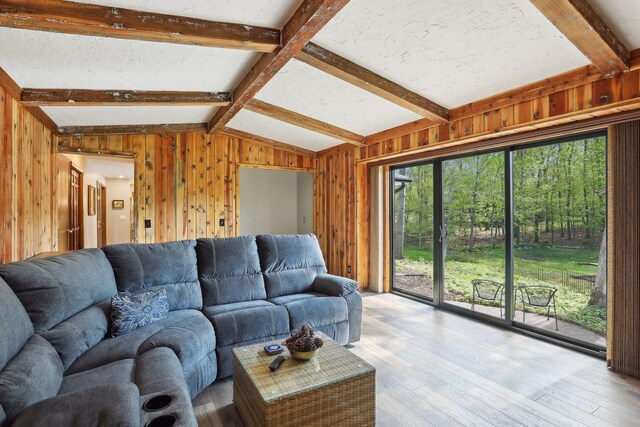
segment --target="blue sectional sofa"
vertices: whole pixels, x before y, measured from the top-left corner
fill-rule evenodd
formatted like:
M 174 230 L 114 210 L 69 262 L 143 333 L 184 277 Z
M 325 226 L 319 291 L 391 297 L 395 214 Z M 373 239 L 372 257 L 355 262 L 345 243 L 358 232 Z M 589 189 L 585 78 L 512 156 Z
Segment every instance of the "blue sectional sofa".
M 232 374 L 232 348 L 286 337 L 301 324 L 307 323 L 344 345 L 359 340 L 363 305 L 356 281 L 328 274 L 316 237 L 312 235 L 264 235 L 222 239 L 203 239 L 154 244 L 133 244 L 113 245 L 100 249 L 87 249 L 49 258 L 0 265 L 0 426 L 68 426 L 114 425 L 141 426 L 154 420 L 167 421 L 163 416 L 174 417 L 176 425 L 196 425 L 191 399 L 214 381 Z M 164 288 L 169 304 L 169 314 L 164 319 L 116 337 L 111 337 L 110 313 L 111 297 L 119 293 L 136 293 Z

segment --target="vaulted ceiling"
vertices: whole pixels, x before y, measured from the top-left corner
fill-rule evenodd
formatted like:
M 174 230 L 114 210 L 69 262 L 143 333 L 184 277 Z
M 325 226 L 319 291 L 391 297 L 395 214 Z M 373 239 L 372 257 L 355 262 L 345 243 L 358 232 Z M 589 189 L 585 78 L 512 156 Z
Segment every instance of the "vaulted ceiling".
M 318 7 L 319 12 L 304 17 L 300 0 L 188 0 L 176 2 L 145 0 L 83 0 L 78 3 L 107 5 L 114 21 L 108 38 L 88 34 L 83 30 L 34 31 L 29 17 L 19 7 L 27 1 L 0 1 L 0 65 L 22 88 L 104 90 L 128 92 L 132 91 L 227 92 L 231 104 L 211 102 L 211 97 L 190 102 L 173 98 L 171 102 L 150 102 L 140 105 L 68 102 L 68 96 L 79 97 L 78 93 L 60 95 L 63 102 L 37 102 L 60 128 L 88 126 L 206 123 L 214 131 L 231 128 L 316 151 L 346 142 L 362 144 L 366 136 L 422 118 L 446 121 L 450 109 L 593 63 L 610 65 L 605 36 L 600 37 L 596 30 L 587 41 L 562 25 L 566 7 L 593 12 L 599 23 L 609 30 L 625 52 L 640 48 L 640 2 L 635 0 L 567 0 L 563 1 L 523 0 L 459 0 L 444 2 L 432 0 L 397 0 L 305 1 L 303 6 Z M 265 41 L 217 47 L 183 44 L 178 40 L 150 41 L 114 37 L 112 33 L 128 28 L 117 20 L 123 9 L 220 22 L 244 24 L 233 31 L 259 33 Z M 31 3 L 55 5 L 69 3 L 39 0 Z M 283 30 L 281 35 L 260 28 Z M 252 81 L 256 74 L 269 77 Z M 90 92 L 83 96 L 106 96 Z M 304 21 L 297 32 L 294 24 Z

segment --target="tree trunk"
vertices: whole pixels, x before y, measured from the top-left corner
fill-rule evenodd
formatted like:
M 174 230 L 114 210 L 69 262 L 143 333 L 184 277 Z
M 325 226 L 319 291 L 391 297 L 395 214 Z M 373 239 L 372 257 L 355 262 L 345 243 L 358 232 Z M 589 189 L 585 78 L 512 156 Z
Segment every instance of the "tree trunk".
M 588 304 L 606 308 L 607 304 L 607 284 L 606 275 L 607 257 L 606 244 L 607 228 L 605 224 L 605 227 L 601 242 L 599 254 L 598 267 L 596 278 L 596 283 Z
M 404 246 L 405 224 L 405 196 L 406 188 L 404 183 L 401 190 L 397 194 L 396 215 L 394 229 L 394 255 L 395 259 L 404 259 Z M 406 170 L 402 169 L 398 171 L 403 176 Z

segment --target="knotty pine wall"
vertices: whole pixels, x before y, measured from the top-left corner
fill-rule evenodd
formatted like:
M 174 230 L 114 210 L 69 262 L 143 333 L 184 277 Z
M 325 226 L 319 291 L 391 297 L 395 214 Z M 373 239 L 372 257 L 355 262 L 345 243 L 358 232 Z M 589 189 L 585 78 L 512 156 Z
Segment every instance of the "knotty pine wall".
M 151 243 L 202 237 L 228 237 L 237 236 L 239 215 L 239 167 L 260 167 L 289 170 L 307 170 L 315 172 L 317 159 L 272 147 L 268 145 L 223 134 L 213 137 L 203 131 L 159 134 L 96 136 L 59 136 L 57 142 L 62 151 L 96 153 L 118 153 L 135 157 L 135 182 L 137 241 L 141 243 Z M 145 228 L 145 219 L 151 220 L 151 228 Z M 225 220 L 225 226 L 218 225 L 221 219 Z
M 4 263 L 28 258 L 42 252 L 56 250 L 57 240 L 56 178 L 55 149 L 52 132 L 21 106 L 4 88 L 0 88 L 0 263 Z

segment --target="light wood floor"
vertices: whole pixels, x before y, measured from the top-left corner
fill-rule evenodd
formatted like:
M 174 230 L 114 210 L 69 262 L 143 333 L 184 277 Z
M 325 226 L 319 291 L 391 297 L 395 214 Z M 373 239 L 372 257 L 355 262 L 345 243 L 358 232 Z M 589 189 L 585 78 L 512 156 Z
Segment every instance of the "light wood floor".
M 350 349 L 377 368 L 377 425 L 382 426 L 521 426 L 640 426 L 640 382 L 608 371 L 603 360 L 560 347 L 526 336 L 488 325 L 391 294 L 364 294 L 363 338 Z M 232 402 L 232 380 L 214 383 L 193 401 L 200 426 L 243 426 Z

